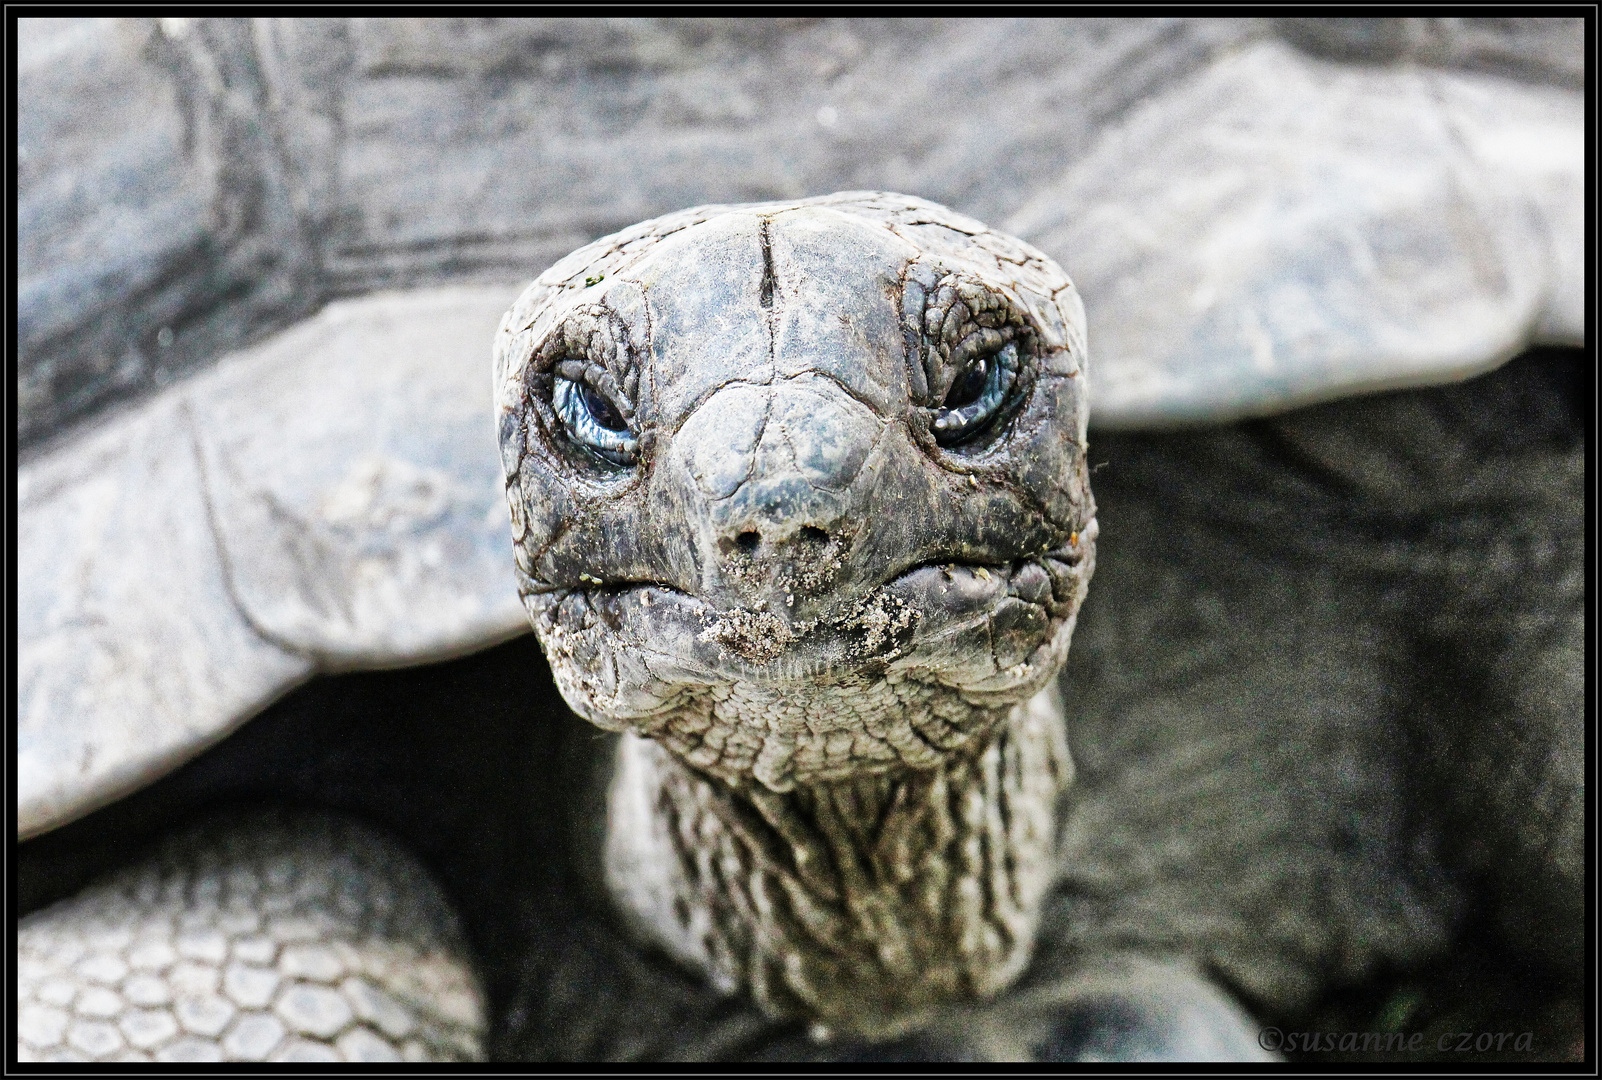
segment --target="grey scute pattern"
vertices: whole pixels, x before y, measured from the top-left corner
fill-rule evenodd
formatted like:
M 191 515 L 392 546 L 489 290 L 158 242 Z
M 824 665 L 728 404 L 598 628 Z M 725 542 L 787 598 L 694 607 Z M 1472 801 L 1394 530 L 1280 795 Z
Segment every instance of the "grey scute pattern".
M 348 820 L 300 812 L 266 810 L 220 817 L 174 834 L 148 859 L 18 923 L 18 1053 L 21 1060 L 136 1061 L 473 1061 L 483 1055 L 484 1005 L 455 916 L 426 871 L 392 842 Z
M 19 439 L 30 444 L 117 401 L 149 393 L 337 297 L 463 279 L 508 282 L 626 224 L 697 203 L 799 198 L 811 192 L 876 187 L 913 191 L 1008 228 L 1076 269 L 1098 334 L 1134 316 L 1160 340 L 1124 333 L 1098 355 L 1132 374 L 1110 419 L 1145 424 L 1186 399 L 1153 398 L 1135 384 L 1185 355 L 1148 347 L 1189 326 L 1224 351 L 1209 398 L 1254 379 L 1252 341 L 1270 340 L 1286 366 L 1358 358 L 1396 353 L 1420 363 L 1417 341 L 1396 342 L 1340 320 L 1311 340 L 1258 294 L 1287 277 L 1353 315 L 1347 290 L 1370 291 L 1454 334 L 1583 336 L 1583 246 L 1569 226 L 1582 221 L 1584 32 L 1581 21 L 1528 19 L 1244 20 L 412 20 L 185 19 L 23 20 L 19 25 Z M 1521 279 L 1511 291 L 1461 278 L 1465 236 L 1559 271 L 1549 290 Z M 1404 282 L 1340 248 L 1342 236 L 1384 249 L 1387 231 L 1400 228 L 1415 242 L 1458 250 Z M 1195 272 L 1192 244 L 1153 245 L 1153 235 L 1234 243 L 1251 273 Z M 1161 314 L 1128 302 L 1117 287 L 1130 273 L 1170 282 Z M 1282 149 L 1319 155 L 1333 183 L 1320 190 L 1282 166 Z M 1325 109 L 1316 83 L 1334 72 L 1345 104 L 1370 110 L 1356 125 Z M 1380 183 L 1381 200 L 1364 196 L 1360 178 L 1400 167 L 1422 185 Z M 1328 249 L 1336 266 L 1276 265 L 1306 243 Z M 1467 283 L 1467 294 L 1432 296 L 1427 281 Z M 1462 146 L 1439 137 L 1442 119 L 1471 136 Z M 1468 214 L 1454 195 L 1454 175 L 1474 194 Z M 1256 313 L 1263 337 L 1242 332 L 1241 317 Z M 1540 127 L 1543 153 L 1520 150 Z
M 388 295 L 335 305 L 259 348 L 236 355 L 147 408 L 109 420 L 82 444 L 36 460 L 18 472 L 19 558 L 28 567 L 19 595 L 18 830 L 23 838 L 54 827 L 165 772 L 316 671 L 420 660 L 508 636 L 525 624 L 504 560 L 505 509 L 486 415 L 492 405 L 480 350 L 516 290 L 451 287 L 426 297 Z

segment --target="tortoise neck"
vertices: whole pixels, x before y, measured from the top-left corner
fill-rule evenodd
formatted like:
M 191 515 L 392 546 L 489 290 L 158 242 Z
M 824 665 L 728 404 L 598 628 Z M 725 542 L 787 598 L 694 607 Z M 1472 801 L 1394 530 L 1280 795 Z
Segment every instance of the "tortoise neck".
M 926 771 L 873 775 L 775 792 L 753 785 L 730 785 L 694 769 L 654 742 L 625 735 L 608 802 L 607 883 L 633 923 L 727 991 L 745 990 L 771 1015 L 810 1019 L 829 1028 L 881 1036 L 893 1035 L 942 1002 L 988 997 L 1012 981 L 1028 962 L 1043 897 L 1054 875 L 1054 804 L 1071 776 L 1059 705 L 1050 690 L 1012 711 L 987 745 Z

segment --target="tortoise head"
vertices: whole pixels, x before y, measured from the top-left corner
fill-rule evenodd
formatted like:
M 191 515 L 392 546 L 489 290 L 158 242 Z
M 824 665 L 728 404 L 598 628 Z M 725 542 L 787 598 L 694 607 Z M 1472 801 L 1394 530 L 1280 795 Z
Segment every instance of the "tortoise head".
M 1085 464 L 1085 353 L 1082 306 L 1065 274 L 1036 250 L 935 205 L 899 196 L 857 193 L 793 203 L 703 208 L 644 223 L 578 250 L 534 282 L 503 320 L 495 348 L 499 428 L 521 593 L 567 703 L 596 725 L 654 737 L 699 769 L 735 783 L 751 778 L 776 791 L 860 773 L 928 768 L 992 732 L 1011 707 L 1040 691 L 1060 668 L 1092 566 L 1095 523 Z

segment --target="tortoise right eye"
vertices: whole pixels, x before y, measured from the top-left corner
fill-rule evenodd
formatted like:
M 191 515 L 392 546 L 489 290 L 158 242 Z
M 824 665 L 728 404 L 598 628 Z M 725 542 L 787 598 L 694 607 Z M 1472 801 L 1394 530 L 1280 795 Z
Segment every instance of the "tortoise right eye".
M 990 366 L 988 357 L 975 357 L 956 377 L 942 404 L 942 408 L 947 411 L 960 409 L 977 401 L 984 392 L 989 379 Z
M 933 419 L 932 427 L 936 441 L 943 446 L 953 446 L 964 442 L 986 429 L 1007 406 L 1017 379 L 1019 360 L 1017 343 L 1009 341 L 997 350 L 973 357 L 956 375 Z

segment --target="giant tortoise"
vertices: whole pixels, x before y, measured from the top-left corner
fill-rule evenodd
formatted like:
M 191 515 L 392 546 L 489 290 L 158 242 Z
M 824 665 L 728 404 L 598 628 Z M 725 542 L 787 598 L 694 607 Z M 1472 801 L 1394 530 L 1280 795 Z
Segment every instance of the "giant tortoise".
M 1241 88 L 1295 86 L 1276 51 L 1248 55 L 1211 90 L 1239 110 L 1136 116 L 1102 152 L 1159 169 L 1087 169 L 1007 222 L 1037 247 L 922 199 L 874 191 L 681 211 L 591 242 L 519 290 L 460 285 L 348 300 L 27 462 L 19 478 L 19 1055 L 68 1058 L 1255 1059 L 1298 1048 L 1280 1029 L 1341 988 L 1437 966 L 1475 930 L 1503 979 L 1526 969 L 1572 993 L 1583 939 L 1583 425 L 1577 362 L 1549 351 L 1498 366 L 1531 343 L 1584 340 L 1577 101 L 1489 79 L 1429 79 L 1437 112 L 1385 108 L 1415 74 L 1362 71 L 1346 89 L 1363 105 L 1304 138 Z

